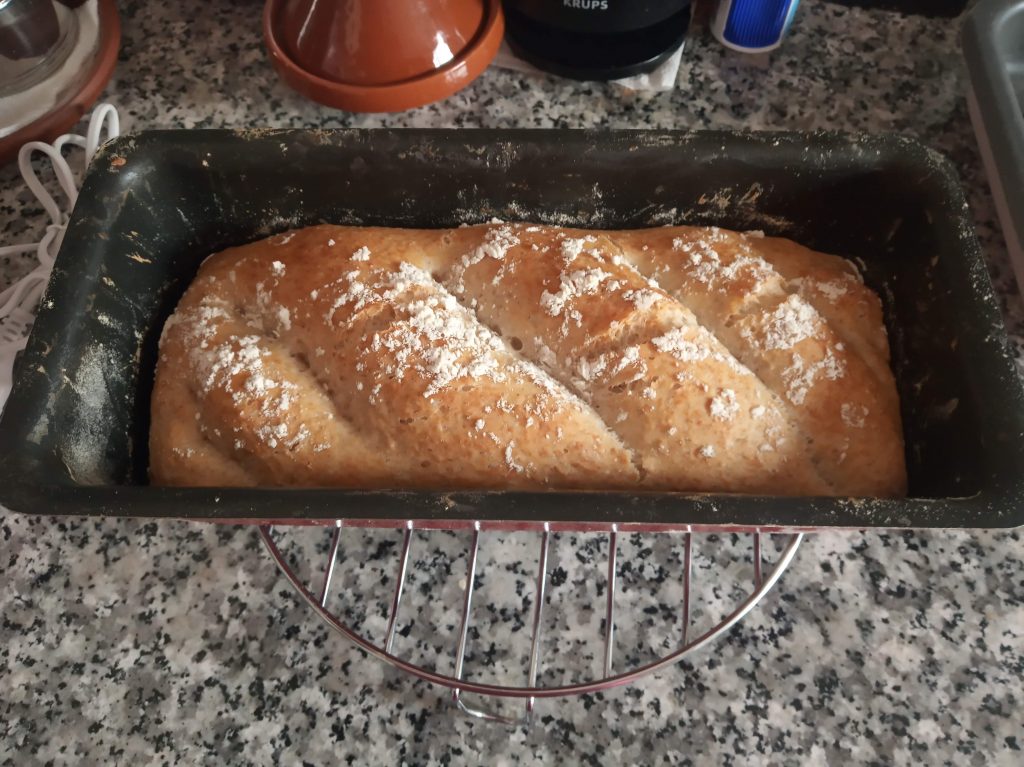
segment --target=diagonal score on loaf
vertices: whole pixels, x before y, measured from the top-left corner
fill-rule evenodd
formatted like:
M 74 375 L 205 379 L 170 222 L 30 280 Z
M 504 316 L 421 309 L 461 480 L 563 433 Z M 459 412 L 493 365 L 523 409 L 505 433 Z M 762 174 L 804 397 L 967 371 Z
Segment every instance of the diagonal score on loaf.
M 701 323 L 699 316 L 678 291 L 668 291 L 666 295 L 686 312 L 688 322 L 697 327 L 717 346 L 715 353 L 724 359 L 728 366 L 743 375 L 751 376 L 784 419 L 791 433 L 802 445 L 807 458 L 813 467 L 813 473 L 820 484 L 807 491 L 835 494 L 836 488 L 822 468 L 823 457 L 814 450 L 814 441 L 810 436 L 805 424 L 801 424 L 779 394 L 749 366 L 739 359 L 715 332 L 714 328 Z M 647 259 L 637 257 L 637 252 L 632 249 L 632 235 L 647 235 L 647 230 L 613 232 L 612 244 L 625 267 L 634 271 L 641 278 L 662 288 L 657 281 L 658 276 L 664 277 L 668 270 L 668 265 L 659 258 L 657 250 L 646 244 L 640 244 L 639 253 L 647 255 Z M 736 311 L 755 311 L 775 302 L 777 298 L 768 291 L 747 289 L 741 292 L 734 304 Z M 751 260 L 743 265 L 760 271 L 761 265 Z M 756 281 L 746 287 L 756 287 Z
M 448 291 L 443 282 L 434 275 L 431 275 L 440 290 L 449 295 L 482 327 L 486 327 L 502 343 L 504 352 L 521 366 L 527 377 L 546 390 L 557 392 L 556 396 L 563 397 L 577 408 L 584 417 L 591 419 L 603 428 L 607 436 L 617 448 L 625 453 L 639 478 L 643 478 L 644 470 L 634 450 L 627 445 L 586 399 L 580 397 L 578 393 L 550 373 L 539 359 L 530 358 L 523 351 L 522 345 L 513 346 L 513 339 L 504 336 L 499 328 L 482 321 L 474 306 L 464 301 L 460 301 L 458 296 Z
M 787 424 L 775 410 L 770 393 L 709 335 L 704 335 L 691 314 L 680 303 L 649 283 L 631 266 L 616 259 L 610 235 L 525 225 L 502 225 L 516 235 L 502 237 L 510 243 L 498 257 L 462 259 L 443 279 L 482 319 L 592 406 L 640 459 L 648 486 L 700 490 L 718 489 L 724 481 L 743 491 L 816 494 L 829 492 Z M 656 341 L 672 331 L 695 334 L 685 341 L 700 351 L 689 358 L 658 346 Z M 753 412 L 763 421 L 752 425 L 715 406 L 716 399 L 734 399 Z M 486 226 L 459 230 L 464 249 L 473 254 L 475 243 L 490 233 Z
M 865 286 L 857 268 L 846 259 L 813 251 L 792 241 L 769 237 L 749 239 L 750 248 L 770 264 L 786 280 L 785 289 L 790 294 L 796 293 L 815 308 L 850 351 L 861 359 L 874 376 L 878 385 L 877 391 L 886 398 L 889 410 L 897 417 L 896 428 L 901 429 L 899 421 L 899 404 L 895 388 L 891 386 L 890 353 L 881 304 L 877 294 Z
M 539 370 L 521 364 L 499 339 L 439 284 L 427 270 L 443 245 L 444 232 L 408 231 L 395 238 L 395 230 L 348 230 L 329 227 L 310 236 L 314 243 L 329 236 L 339 254 L 325 267 L 329 274 L 285 268 L 300 279 L 302 296 L 318 290 L 308 311 L 297 311 L 292 331 L 315 336 L 328 310 L 332 310 L 332 339 L 340 351 L 328 347 L 324 359 L 333 360 L 337 375 L 345 375 L 349 393 L 361 404 L 357 412 L 361 429 L 387 436 L 388 450 L 405 456 L 422 452 L 422 461 L 399 462 L 395 469 L 408 486 L 535 486 L 538 482 L 555 487 L 628 487 L 636 480 L 627 456 L 607 435 L 597 419 Z M 342 285 L 357 281 L 362 286 L 350 294 L 311 286 L 322 283 L 338 284 L 337 273 L 343 274 Z M 310 248 L 300 232 L 288 245 Z M 385 311 L 366 312 L 375 301 L 387 305 Z
M 815 435 L 812 445 L 818 464 L 840 495 L 889 496 L 904 493 L 902 438 L 893 409 L 894 398 L 878 392 L 889 388 L 879 383 L 859 357 L 852 353 L 813 307 L 787 288 L 787 281 L 749 246 L 746 236 L 713 228 L 670 227 L 650 232 L 620 232 L 617 237 L 630 261 L 646 272 L 654 274 L 662 286 L 693 309 L 697 316 L 741 362 L 757 374 L 778 396 L 804 433 Z
M 150 474 L 174 484 L 198 484 L 213 486 L 257 486 L 262 472 L 254 473 L 234 456 L 214 441 L 193 416 L 199 409 L 199 403 L 192 390 L 190 379 L 180 375 L 165 375 L 161 372 L 161 384 L 155 388 L 153 404 L 155 413 L 150 426 L 151 436 L 173 446 L 170 450 L 157 452 L 151 456 Z M 204 472 L 198 479 L 191 464 L 196 460 L 203 462 Z
M 185 321 L 169 334 L 172 344 L 176 341 L 187 349 L 183 359 L 192 372 L 190 390 L 197 403 L 195 420 L 202 435 L 209 440 L 213 436 L 242 465 L 275 484 L 345 484 L 345 478 L 338 467 L 347 463 L 369 462 L 368 474 L 373 478 L 381 478 L 384 466 L 373 466 L 373 452 L 329 396 L 293 355 L 294 348 L 269 334 L 264 316 L 223 311 L 211 315 L 204 296 L 198 305 L 182 313 Z

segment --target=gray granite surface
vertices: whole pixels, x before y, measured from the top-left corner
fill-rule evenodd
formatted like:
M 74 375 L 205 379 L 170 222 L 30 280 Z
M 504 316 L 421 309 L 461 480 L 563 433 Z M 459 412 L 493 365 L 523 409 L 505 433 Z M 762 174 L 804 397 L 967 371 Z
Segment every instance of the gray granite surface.
M 682 662 L 628 688 L 577 698 L 539 701 L 533 728 L 509 728 L 468 719 L 453 709 L 445 692 L 366 657 L 320 623 L 276 571 L 252 529 L 167 521 L 74 520 L 4 514 L 0 518 L 0 764 L 738 764 L 1018 765 L 1024 763 L 1024 561 L 1019 533 L 823 533 L 809 537 L 778 587 L 740 625 Z M 788 42 L 776 54 L 749 58 L 727 53 L 701 32 L 690 41 L 675 92 L 653 95 L 493 70 L 444 103 L 394 116 L 354 116 L 319 108 L 291 93 L 274 77 L 260 42 L 258 1 L 121 2 L 124 34 L 120 64 L 105 97 L 119 108 L 124 130 L 172 126 L 472 126 L 833 128 L 911 134 L 950 155 L 960 172 L 1011 332 L 1019 348 L 1024 327 L 1024 307 L 1012 279 L 966 111 L 955 20 L 909 17 L 806 0 Z M 495 533 L 483 536 L 467 668 L 473 680 L 520 683 L 525 670 L 538 537 Z M 600 536 L 560 534 L 552 542 L 541 683 L 586 679 L 599 665 L 607 544 Z M 616 668 L 621 670 L 668 652 L 680 637 L 681 541 L 677 536 L 622 536 Z M 420 532 L 415 539 L 395 651 L 445 672 L 451 669 L 468 535 Z M 331 607 L 380 642 L 401 541 L 400 532 L 346 531 Z M 749 539 L 700 535 L 696 543 L 693 632 L 731 608 L 751 575 Z M 20 242 L 40 232 L 44 219 L 9 166 L 0 170 L 0 243 Z M 324 532 L 282 535 L 299 570 L 320 569 L 328 546 Z M 0 286 L 31 266 L 20 260 L 0 264 Z

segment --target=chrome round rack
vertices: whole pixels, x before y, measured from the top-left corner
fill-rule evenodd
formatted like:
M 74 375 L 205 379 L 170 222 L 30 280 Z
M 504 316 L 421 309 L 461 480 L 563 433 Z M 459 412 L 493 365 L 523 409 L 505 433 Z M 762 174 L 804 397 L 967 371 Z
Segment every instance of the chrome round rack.
M 625 566 L 618 556 L 620 531 L 615 527 L 603 534 L 607 539 L 607 564 L 601 633 L 595 640 L 603 643 L 599 676 L 582 682 L 538 684 L 538 674 L 543 657 L 542 646 L 543 620 L 551 576 L 548 558 L 552 536 L 557 535 L 546 523 L 540 528 L 532 604 L 530 642 L 525 684 L 521 686 L 495 684 L 466 679 L 464 673 L 478 572 L 481 535 L 502 535 L 500 531 L 482 533 L 479 522 L 473 525 L 466 555 L 466 576 L 462 591 L 459 626 L 451 638 L 451 661 L 435 658 L 437 668 L 450 661 L 452 671 L 449 675 L 399 656 L 394 650 L 397 626 L 409 575 L 409 560 L 415 537 L 434 534 L 438 531 L 418 530 L 412 521 L 405 523 L 382 644 L 371 640 L 327 606 L 338 563 L 344 523 L 338 520 L 331 530 L 324 564 L 306 584 L 281 548 L 288 535 L 324 534 L 323 529 L 295 526 L 260 526 L 260 537 L 276 563 L 296 591 L 330 627 L 369 654 L 413 676 L 450 689 L 454 704 L 467 715 L 509 724 L 528 724 L 532 717 L 536 699 L 592 693 L 637 681 L 645 675 L 667 667 L 711 642 L 740 621 L 777 583 L 797 552 L 803 534 L 731 533 L 633 533 L 648 538 L 658 538 L 674 549 L 681 543 L 682 553 L 677 572 L 682 582 L 682 597 L 678 607 L 679 642 L 656 651 L 656 660 L 637 663 L 627 670 L 615 671 L 616 621 L 623 627 L 629 619 L 616 614 L 616 581 Z M 730 542 L 733 547 L 748 547 L 752 575 L 745 580 L 746 586 L 730 591 L 724 617 L 711 618 L 701 630 L 694 625 L 695 596 L 694 551 L 711 545 L 718 551 Z M 522 716 L 509 716 L 473 707 L 462 698 L 465 692 L 489 697 L 526 699 Z M 766 547 L 774 550 L 774 561 L 765 566 Z M 350 601 L 360 600 L 360 594 L 345 592 Z M 492 569 L 508 572 L 509 567 Z

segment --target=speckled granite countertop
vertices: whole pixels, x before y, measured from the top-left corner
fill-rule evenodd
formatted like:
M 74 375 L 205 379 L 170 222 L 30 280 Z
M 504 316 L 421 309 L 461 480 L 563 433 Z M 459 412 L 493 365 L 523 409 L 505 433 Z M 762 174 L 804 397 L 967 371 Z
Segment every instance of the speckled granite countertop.
M 822 534 L 809 538 L 777 590 L 726 637 L 634 687 L 579 699 L 538 702 L 538 723 L 527 731 L 472 721 L 452 710 L 445 693 L 362 656 L 313 617 L 273 568 L 254 530 L 172 522 L 51 519 L 4 514 L 0 524 L 0 764 L 429 764 L 477 763 L 694 764 L 1022 764 L 1024 743 L 1024 565 L 1018 533 Z M 117 73 L 105 97 L 120 108 L 123 129 L 174 126 L 476 126 L 832 128 L 912 133 L 952 157 L 963 177 L 979 232 L 1017 345 L 1024 330 L 1024 308 L 1013 284 L 966 112 L 955 23 L 805 1 L 787 45 L 770 57 L 739 58 L 698 35 L 684 57 L 676 92 L 654 95 L 494 71 L 445 103 L 391 117 L 346 116 L 306 103 L 277 83 L 261 47 L 256 0 L 208 2 L 123 2 L 124 41 Z M 468 667 L 477 679 L 517 682 L 523 673 L 537 552 L 535 537 L 493 534 L 484 537 Z M 558 535 L 551 546 L 552 597 L 541 680 L 551 684 L 567 669 L 598 663 L 606 545 L 600 537 Z M 621 542 L 619 668 L 665 650 L 679 638 L 680 540 L 669 536 L 631 536 Z M 435 532 L 416 539 L 397 649 L 417 659 L 442 654 L 438 669 L 449 672 L 467 536 Z M 334 606 L 379 639 L 401 540 L 399 533 L 347 532 Z M 727 539 L 700 539 L 695 596 L 709 614 L 734 599 L 733 581 L 749 571 L 749 551 Z M 43 224 L 10 166 L 0 170 L 0 243 L 24 241 Z M 294 552 L 304 567 L 328 544 L 324 537 L 295 539 Z M 29 263 L 0 263 L 0 286 L 29 267 Z

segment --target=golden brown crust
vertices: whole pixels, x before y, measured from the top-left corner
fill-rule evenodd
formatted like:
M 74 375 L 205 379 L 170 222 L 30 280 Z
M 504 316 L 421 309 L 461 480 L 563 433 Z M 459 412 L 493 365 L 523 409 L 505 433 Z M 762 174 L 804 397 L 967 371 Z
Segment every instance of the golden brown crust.
M 804 495 L 891 496 L 906 491 L 899 414 L 879 302 L 847 262 L 788 242 L 708 228 L 675 227 L 617 232 L 594 232 L 521 224 L 494 224 L 446 231 L 317 226 L 222 252 L 207 260 L 164 330 L 153 398 L 150 476 L 155 483 L 185 485 L 283 485 L 415 488 L 632 488 Z

